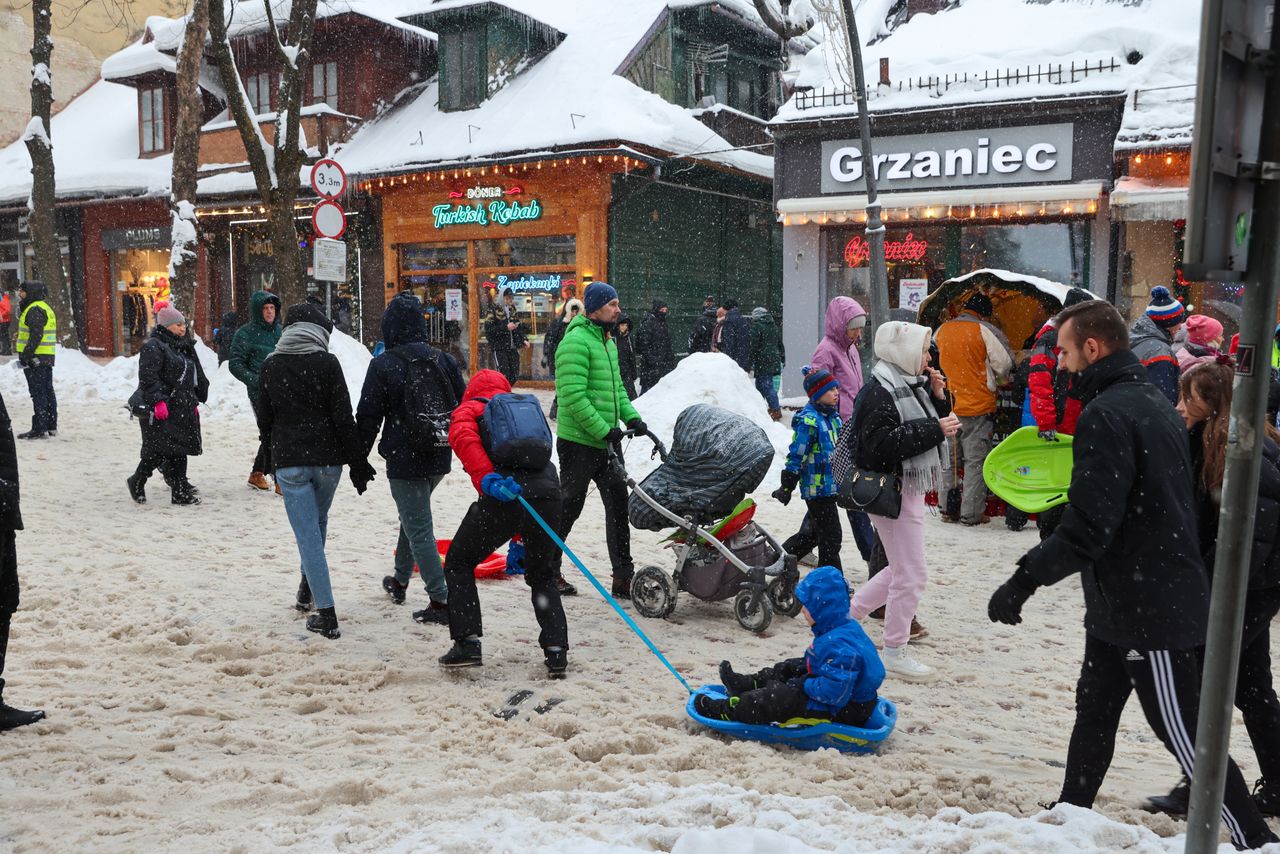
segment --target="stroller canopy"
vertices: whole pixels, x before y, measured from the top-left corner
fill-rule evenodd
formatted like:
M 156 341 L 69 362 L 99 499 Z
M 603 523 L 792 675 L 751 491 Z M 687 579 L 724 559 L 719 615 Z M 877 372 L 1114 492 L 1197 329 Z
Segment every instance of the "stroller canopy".
M 677 515 L 691 517 L 702 525 L 730 513 L 742 498 L 760 485 L 772 462 L 774 450 L 765 431 L 744 416 L 707 404 L 696 404 L 685 409 L 677 418 L 671 447 L 666 461 L 641 482 L 640 487 L 655 501 Z M 656 531 L 673 526 L 671 522 L 634 494 L 629 498 L 628 513 L 631 524 L 637 528 Z

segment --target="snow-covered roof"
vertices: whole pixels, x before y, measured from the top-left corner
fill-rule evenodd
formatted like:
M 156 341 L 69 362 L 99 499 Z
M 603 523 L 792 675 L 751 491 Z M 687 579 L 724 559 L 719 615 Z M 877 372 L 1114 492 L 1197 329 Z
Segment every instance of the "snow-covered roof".
M 690 155 L 757 175 L 772 176 L 772 158 L 751 152 L 731 150 L 733 145 L 705 126 L 688 110 L 668 102 L 614 73 L 669 7 L 668 0 L 632 0 L 624 4 L 596 0 L 500 0 L 502 5 L 527 15 L 566 34 L 562 42 L 475 109 L 449 112 L 438 110 L 438 80 L 430 83 L 415 97 L 365 126 L 336 155 L 353 174 L 370 174 L 425 165 L 491 159 L 512 153 L 581 146 L 618 140 L 679 155 Z M 446 0 L 446 4 L 433 4 L 432 9 L 468 5 L 476 0 Z
M 319 0 L 316 14 L 317 20 L 340 15 L 352 14 L 378 21 L 388 26 L 418 37 L 435 40 L 434 34 L 406 23 L 400 19 L 412 14 L 423 12 L 431 6 L 430 0 Z M 267 28 L 265 0 L 240 0 L 230 6 L 232 12 L 227 34 L 232 38 L 254 34 Z M 293 0 L 270 0 L 272 14 L 278 26 L 287 22 Z
M 101 73 L 102 79 L 112 81 L 127 80 L 147 73 L 156 72 L 176 73 L 176 57 L 159 49 L 156 41 L 148 42 L 138 41 L 106 58 L 103 63 Z
M 52 118 L 52 138 L 58 197 L 89 197 L 113 195 L 151 195 L 167 193 L 170 185 L 171 154 L 141 160 L 138 155 L 137 92 L 130 87 L 106 81 L 98 81 Z M 31 190 L 30 159 L 25 146 L 20 140 L 0 150 L 0 205 L 26 201 Z
M 863 47 L 870 110 L 880 112 L 998 101 L 1024 101 L 1091 93 L 1128 93 L 1129 97 L 1121 131 L 1121 141 L 1182 140 L 1189 136 L 1194 88 L 1166 89 L 1195 83 L 1200 0 L 1034 0 L 969 0 L 958 6 L 935 14 L 917 14 L 877 43 Z M 783 122 L 852 114 L 856 109 L 845 104 L 798 109 L 802 100 L 846 89 L 842 43 L 819 24 L 815 31 L 822 43 L 798 63 L 797 85 L 813 91 L 784 105 L 775 121 Z M 865 42 L 882 32 L 890 0 L 867 0 L 856 13 L 861 36 Z M 1002 75 L 1020 70 L 1024 73 L 1060 66 L 1064 72 L 1010 85 Z M 888 58 L 891 86 L 878 86 L 880 59 Z M 942 81 L 967 74 L 969 82 L 929 85 L 928 77 Z M 973 80 L 984 75 L 1002 74 L 1001 84 Z M 1080 73 L 1080 66 L 1101 64 L 1104 69 Z

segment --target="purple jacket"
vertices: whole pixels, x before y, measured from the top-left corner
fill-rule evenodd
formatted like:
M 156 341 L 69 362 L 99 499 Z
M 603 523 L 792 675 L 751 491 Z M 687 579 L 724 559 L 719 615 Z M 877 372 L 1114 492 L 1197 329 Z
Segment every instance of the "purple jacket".
M 849 344 L 847 336 L 847 325 L 853 319 L 867 314 L 862 306 L 852 298 L 838 295 L 828 305 L 825 321 L 825 334 L 812 355 L 810 365 L 828 370 L 840 384 L 839 412 L 842 420 L 847 421 L 852 417 L 853 403 L 863 384 L 863 375 L 860 357 L 856 347 Z

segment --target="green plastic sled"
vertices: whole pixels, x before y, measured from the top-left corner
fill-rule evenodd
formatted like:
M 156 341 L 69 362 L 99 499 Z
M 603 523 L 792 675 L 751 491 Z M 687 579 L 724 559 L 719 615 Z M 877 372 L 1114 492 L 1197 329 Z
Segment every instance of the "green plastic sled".
M 1073 462 L 1071 436 L 1059 434 L 1057 442 L 1048 442 L 1038 437 L 1038 427 L 1026 426 L 1015 431 L 989 453 L 983 467 L 983 475 L 989 489 L 1010 505 L 1026 513 L 1037 514 L 1067 502 Z

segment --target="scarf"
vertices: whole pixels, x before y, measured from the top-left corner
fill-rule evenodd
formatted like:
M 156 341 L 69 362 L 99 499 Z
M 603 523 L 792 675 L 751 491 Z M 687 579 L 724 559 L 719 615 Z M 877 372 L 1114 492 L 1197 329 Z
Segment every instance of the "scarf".
M 891 362 L 881 359 L 872 370 L 872 374 L 891 395 L 895 402 L 899 416 L 903 423 L 924 418 L 937 419 L 937 413 L 927 389 L 928 382 L 925 378 L 908 375 Z M 950 468 L 948 443 L 945 438 L 940 445 L 902 461 L 903 492 L 923 494 L 932 491 L 939 491 L 942 483 L 942 472 Z
M 306 322 L 295 322 L 285 328 L 272 354 L 299 355 L 314 353 L 328 353 L 330 332 L 317 324 Z

